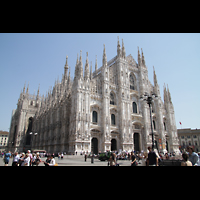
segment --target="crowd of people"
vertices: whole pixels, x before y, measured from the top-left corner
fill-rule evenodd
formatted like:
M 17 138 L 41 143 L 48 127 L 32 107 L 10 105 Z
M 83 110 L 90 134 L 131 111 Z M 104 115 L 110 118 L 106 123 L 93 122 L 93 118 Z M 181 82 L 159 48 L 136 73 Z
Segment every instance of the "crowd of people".
M 166 153 L 164 154 L 157 151 L 157 149 L 152 150 L 152 148 L 148 146 L 148 152 L 133 152 L 133 150 L 130 154 L 129 152 L 125 151 L 118 153 L 117 151 L 111 152 L 108 161 L 108 165 L 111 166 L 119 166 L 118 161 L 119 160 L 130 160 L 131 162 L 130 166 L 136 166 L 140 163 L 140 166 L 159 166 L 159 163 L 165 160 L 181 160 L 181 166 L 200 166 L 200 153 L 197 154 L 194 150 L 192 146 L 188 146 L 185 152 L 180 152 L 180 155 L 175 155 L 175 153 Z M 50 155 L 51 154 L 46 154 L 47 158 L 46 161 L 42 161 L 40 153 L 32 153 L 29 149 L 28 151 L 25 155 L 25 153 L 18 154 L 16 151 L 13 155 L 13 159 L 12 166 L 37 166 L 41 163 L 45 165 L 46 166 L 57 166 L 58 164 L 56 163 L 54 158 L 55 156 L 54 154 Z M 9 152 L 2 154 L 3 159 L 6 167 L 8 164 L 12 155 L 10 151 Z M 64 156 L 63 153 L 58 153 L 58 159 L 63 159 Z M 85 160 L 86 162 L 87 157 L 87 153 L 86 152 Z
M 132 152 L 130 153 L 125 151 L 120 153 L 119 153 L 116 151 L 112 152 L 110 157 L 108 161 L 109 166 L 119 166 L 119 163 L 118 165 L 117 160 L 128 160 L 132 161 L 130 165 L 133 166 L 137 166 L 139 163 L 141 167 L 142 166 L 159 166 L 159 163 L 163 161 L 164 160 L 180 160 L 181 162 L 181 166 L 200 166 L 200 153 L 197 154 L 194 150 L 192 146 L 188 146 L 186 151 L 182 152 L 180 152 L 180 155 L 176 155 L 175 152 L 171 153 L 167 153 L 163 154 L 163 153 L 157 151 L 157 149 L 153 150 L 152 149 L 151 147 L 148 147 L 148 153 L 143 151 L 139 153 L 140 152 Z
M 33 153 L 33 155 L 29 149 L 28 151 L 25 155 L 25 153 L 18 154 L 18 152 L 15 152 L 13 156 L 13 159 L 12 166 L 37 166 L 41 163 L 45 165 L 46 166 L 55 166 L 57 165 L 55 161 L 53 153 L 52 155 L 47 155 L 47 157 L 46 161 L 42 161 L 41 158 L 40 153 Z M 10 159 L 12 155 L 10 151 L 8 152 L 3 154 L 3 158 L 4 160 L 5 166 L 8 166 Z

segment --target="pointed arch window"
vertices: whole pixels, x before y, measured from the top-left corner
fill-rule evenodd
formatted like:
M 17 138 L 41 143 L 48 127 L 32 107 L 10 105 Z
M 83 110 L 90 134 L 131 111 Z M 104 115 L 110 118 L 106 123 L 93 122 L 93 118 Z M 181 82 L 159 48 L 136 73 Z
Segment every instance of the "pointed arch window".
M 133 109 L 133 113 L 137 113 L 137 105 L 134 101 L 132 105 Z
M 164 129 L 166 132 L 166 123 L 164 121 L 163 125 L 164 123 Z
M 111 114 L 111 125 L 115 125 L 115 115 L 113 114 Z
M 92 117 L 93 121 L 91 122 L 96 123 L 97 123 L 98 119 L 98 115 L 96 111 L 93 111 L 93 119 Z
M 135 90 L 134 83 L 134 78 L 132 74 L 130 74 L 130 79 L 129 77 L 130 85 L 130 89 Z
M 154 103 L 152 101 L 152 113 L 155 113 L 154 107 Z
M 111 105 L 115 105 L 115 100 L 114 95 L 111 91 L 110 96 L 110 103 Z
M 155 131 L 156 129 L 156 124 L 154 120 L 153 119 L 153 125 Z

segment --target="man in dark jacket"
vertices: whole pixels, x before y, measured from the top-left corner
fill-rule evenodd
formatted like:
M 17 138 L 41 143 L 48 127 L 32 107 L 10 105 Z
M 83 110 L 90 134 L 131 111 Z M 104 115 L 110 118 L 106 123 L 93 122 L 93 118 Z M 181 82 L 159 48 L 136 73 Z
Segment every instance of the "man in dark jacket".
M 153 152 L 151 147 L 148 147 L 149 152 L 148 155 L 147 162 L 147 166 L 158 166 L 158 157 L 154 151 Z

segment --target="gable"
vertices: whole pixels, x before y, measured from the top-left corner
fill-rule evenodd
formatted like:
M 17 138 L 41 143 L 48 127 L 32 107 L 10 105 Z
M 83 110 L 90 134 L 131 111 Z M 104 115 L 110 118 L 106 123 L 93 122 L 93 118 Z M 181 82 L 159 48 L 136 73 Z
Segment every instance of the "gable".
M 135 67 L 137 67 L 137 63 L 136 62 L 132 56 L 131 54 L 127 56 L 126 59 L 126 60 L 130 66 Z

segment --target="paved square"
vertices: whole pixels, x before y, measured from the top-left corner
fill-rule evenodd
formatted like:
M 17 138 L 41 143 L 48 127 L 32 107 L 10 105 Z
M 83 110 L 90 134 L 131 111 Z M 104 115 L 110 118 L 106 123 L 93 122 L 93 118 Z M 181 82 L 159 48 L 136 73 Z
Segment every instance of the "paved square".
M 106 161 L 101 161 L 97 159 L 94 159 L 94 163 L 92 165 L 91 160 L 91 158 L 87 158 L 87 161 L 85 162 L 84 156 L 78 155 L 64 155 L 64 158 L 62 160 L 57 157 L 55 159 L 58 164 L 58 166 L 107 166 L 108 162 Z M 118 160 L 117 163 L 121 166 L 129 166 L 131 165 L 131 161 L 127 160 Z M 4 166 L 3 158 L 0 158 L 0 166 Z M 8 166 L 12 166 L 13 157 L 12 159 L 11 157 Z M 46 159 L 46 157 L 40 159 L 43 161 L 47 160 Z M 44 166 L 44 164 L 42 163 L 40 163 L 39 166 Z

